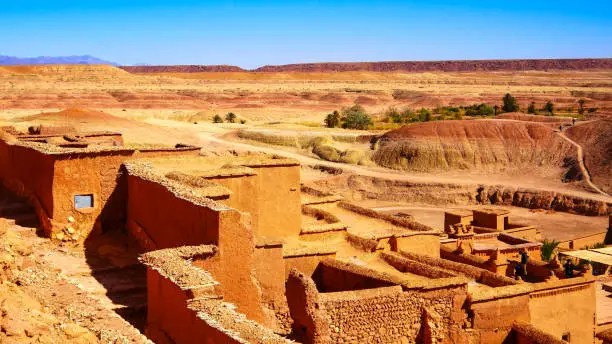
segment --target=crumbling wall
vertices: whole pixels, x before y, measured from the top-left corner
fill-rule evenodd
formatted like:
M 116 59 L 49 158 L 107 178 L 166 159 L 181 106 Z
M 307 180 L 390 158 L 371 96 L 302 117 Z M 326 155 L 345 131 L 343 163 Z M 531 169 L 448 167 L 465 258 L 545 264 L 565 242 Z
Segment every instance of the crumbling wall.
M 531 324 L 544 330 L 560 339 L 562 335 L 570 333 L 571 343 L 593 343 L 596 327 L 596 310 L 595 283 L 592 277 L 577 277 L 575 278 L 565 279 L 534 284 L 535 289 L 530 296 L 529 310 L 531 319 Z
M 253 321 L 246 319 L 244 314 L 237 313 L 234 305 L 220 300 L 226 296 L 218 293 L 220 284 L 207 272 L 190 263 L 194 259 L 210 259 L 217 256 L 219 252 L 212 246 L 192 246 L 151 252 L 141 256 L 141 261 L 147 265 L 148 290 L 148 318 L 147 335 L 157 343 L 167 344 L 180 343 L 288 343 L 288 341 Z
M 282 242 L 262 238 L 256 240 L 253 264 L 256 278 L 259 283 L 261 291 L 262 302 L 265 308 L 264 311 L 266 319 L 266 323 L 273 325 L 272 328 L 279 330 L 288 330 L 290 322 L 285 294 L 285 265 L 283 259 L 283 249 Z

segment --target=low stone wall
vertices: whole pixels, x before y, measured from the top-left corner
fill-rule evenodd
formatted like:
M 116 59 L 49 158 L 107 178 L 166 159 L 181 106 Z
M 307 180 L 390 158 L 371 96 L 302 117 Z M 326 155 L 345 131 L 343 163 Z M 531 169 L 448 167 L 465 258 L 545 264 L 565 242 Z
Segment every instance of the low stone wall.
M 322 288 L 305 275 L 292 272 L 287 283 L 287 293 L 297 339 L 307 343 L 348 343 L 352 342 L 367 343 L 416 342 L 422 343 L 437 342 L 448 343 L 457 342 L 465 334 L 461 332 L 466 316 L 462 308 L 467 296 L 467 283 L 463 283 L 442 285 L 429 289 L 419 287 L 411 288 L 390 282 L 389 276 L 350 264 L 339 262 L 334 264 L 326 260 L 322 265 L 329 269 L 333 268 L 340 274 L 317 276 L 331 280 L 318 282 L 334 286 L 334 290 L 346 289 L 342 291 L 320 293 Z M 356 280 L 361 277 L 368 282 L 360 283 Z
M 374 218 L 380 219 L 388 222 L 394 225 L 406 228 L 415 231 L 434 231 L 434 229 L 430 227 L 417 222 L 415 220 L 407 218 L 393 216 L 391 215 L 379 212 L 345 201 L 342 201 L 337 204 L 343 208 L 359 214 Z

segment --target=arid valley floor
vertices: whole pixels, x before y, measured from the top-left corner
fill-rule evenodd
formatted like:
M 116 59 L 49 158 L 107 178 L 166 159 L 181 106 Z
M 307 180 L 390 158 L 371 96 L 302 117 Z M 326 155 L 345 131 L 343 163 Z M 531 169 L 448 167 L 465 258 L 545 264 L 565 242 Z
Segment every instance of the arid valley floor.
M 0 66 L 0 343 L 278 343 L 290 341 L 313 343 L 612 343 L 612 299 L 606 289 L 612 264 L 609 231 L 612 206 L 612 69 L 601 68 L 448 72 L 440 71 L 219 71 L 133 70 L 101 65 Z M 556 116 L 530 115 L 524 111 L 494 116 L 397 124 L 383 120 L 389 108 L 433 109 L 440 106 L 499 105 L 507 92 L 515 96 L 522 109 L 550 101 L 555 104 Z M 323 124 L 327 114 L 354 105 L 361 105 L 375 121 L 367 130 L 328 128 Z M 514 267 L 523 251 L 529 254 L 525 277 L 514 280 Z M 212 123 L 215 115 L 237 114 L 234 123 Z M 568 278 L 560 264 L 575 258 L 576 266 Z M 557 250 L 545 260 L 543 251 L 554 241 Z M 577 115 L 581 98 L 589 110 Z M 80 201 L 91 202 L 80 210 Z

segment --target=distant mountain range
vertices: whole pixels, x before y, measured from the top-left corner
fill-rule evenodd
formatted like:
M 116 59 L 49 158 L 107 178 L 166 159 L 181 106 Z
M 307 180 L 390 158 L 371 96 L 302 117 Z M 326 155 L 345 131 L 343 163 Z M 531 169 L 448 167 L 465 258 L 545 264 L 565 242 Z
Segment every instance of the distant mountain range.
M 50 56 L 28 57 L 19 57 L 0 55 L 0 65 L 31 65 L 54 64 L 103 64 L 116 66 L 120 65 L 113 62 L 103 60 L 89 55 L 77 56 Z

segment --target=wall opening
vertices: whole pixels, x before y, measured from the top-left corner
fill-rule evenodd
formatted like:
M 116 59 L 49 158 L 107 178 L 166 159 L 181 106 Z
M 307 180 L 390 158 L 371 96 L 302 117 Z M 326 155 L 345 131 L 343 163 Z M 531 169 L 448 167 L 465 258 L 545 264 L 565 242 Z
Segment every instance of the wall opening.
M 80 209 L 93 208 L 94 204 L 93 203 L 93 194 L 86 194 L 82 195 L 75 195 L 74 197 L 74 201 L 75 209 Z
M 568 342 L 568 343 L 570 342 L 570 338 L 571 338 L 569 331 L 568 333 L 563 334 L 561 339 L 564 341 Z

